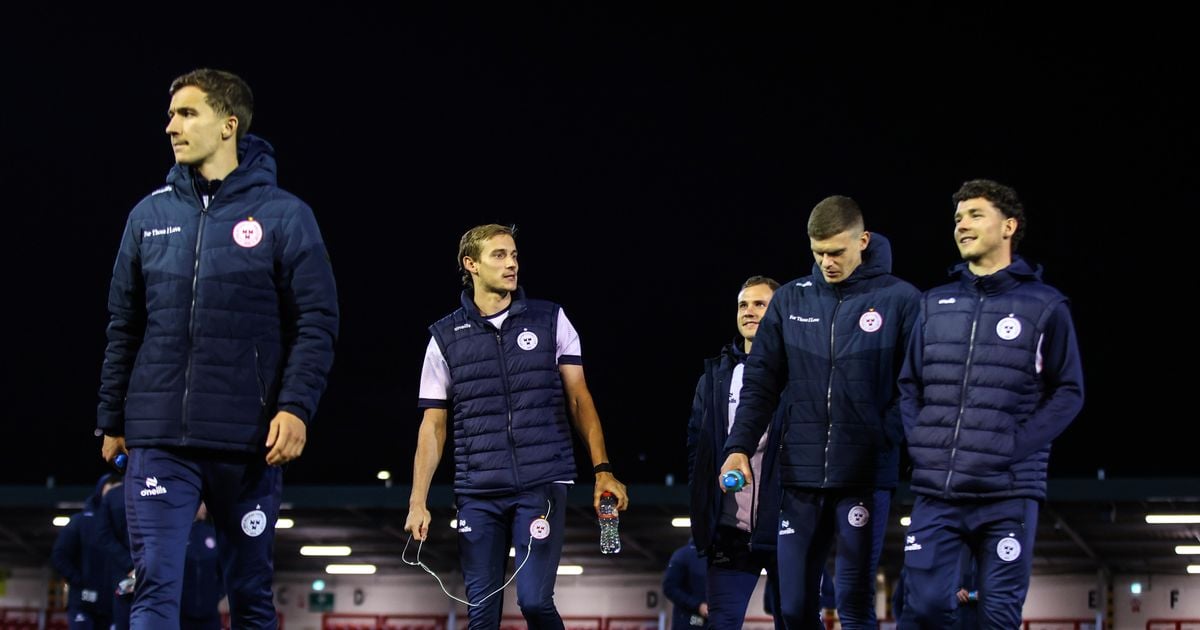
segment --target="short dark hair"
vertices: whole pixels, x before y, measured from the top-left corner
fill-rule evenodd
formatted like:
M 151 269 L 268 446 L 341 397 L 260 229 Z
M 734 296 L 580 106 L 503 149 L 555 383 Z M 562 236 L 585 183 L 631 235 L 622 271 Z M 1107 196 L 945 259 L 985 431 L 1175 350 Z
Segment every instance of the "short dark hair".
M 999 210 L 1007 218 L 1014 218 L 1017 222 L 1017 226 L 1011 238 L 1011 251 L 1015 252 L 1024 235 L 1027 225 L 1023 205 L 1017 195 L 1015 189 L 991 180 L 981 179 L 966 181 L 953 196 L 954 206 L 969 199 L 982 198 L 988 201 Z
M 218 113 L 226 116 L 231 115 L 238 118 L 237 137 L 239 141 L 248 133 L 253 115 L 254 101 L 252 93 L 247 83 L 235 74 L 225 71 L 206 68 L 201 68 L 182 75 L 172 81 L 169 92 L 172 97 L 179 90 L 188 86 L 196 87 L 206 94 L 206 103 Z
M 829 238 L 853 228 L 861 232 L 864 228 L 863 216 L 857 203 L 852 198 L 836 195 L 825 198 L 814 207 L 810 215 L 807 225 L 808 237 L 819 240 Z
M 777 291 L 780 285 L 776 280 L 769 277 L 760 275 L 754 275 L 749 278 L 743 283 L 739 292 L 756 285 L 765 284 L 773 291 Z
M 471 274 L 462 263 L 464 257 L 469 257 L 477 261 L 481 256 L 483 242 L 497 235 L 506 234 L 511 236 L 515 235 L 515 226 L 511 227 L 497 224 L 486 224 L 473 227 L 462 235 L 459 246 L 458 255 L 458 267 L 461 272 L 464 286 L 469 287 L 473 286 Z

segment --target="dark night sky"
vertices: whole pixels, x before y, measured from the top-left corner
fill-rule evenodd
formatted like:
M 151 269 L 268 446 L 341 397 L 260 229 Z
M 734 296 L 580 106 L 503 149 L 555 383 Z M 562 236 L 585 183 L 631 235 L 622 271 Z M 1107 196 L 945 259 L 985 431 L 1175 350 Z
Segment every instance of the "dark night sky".
M 336 364 L 305 454 L 287 473 L 290 483 L 369 483 L 382 467 L 408 482 L 418 420 L 415 399 L 427 325 L 457 305 L 456 243 L 463 229 L 482 222 L 517 223 L 526 291 L 562 303 L 582 335 L 587 374 L 619 476 L 628 482 L 660 482 L 668 472 L 685 478 L 684 427 L 701 361 L 734 335 L 734 298 L 742 278 L 759 272 L 784 280 L 807 274 L 812 264 L 803 222 L 814 203 L 835 192 L 857 198 L 871 228 L 892 238 L 898 275 L 925 289 L 940 283 L 954 258 L 950 195 L 965 178 L 990 177 L 1016 186 L 1031 220 L 1023 255 L 1046 266 L 1046 280 L 1071 296 L 1085 364 L 1089 400 L 1077 423 L 1056 443 L 1051 474 L 1130 476 L 1196 473 L 1186 445 L 1174 437 L 1182 379 L 1164 367 L 1182 329 L 1154 299 L 1147 278 L 1164 274 L 1167 217 L 1184 212 L 1167 201 L 1196 177 L 1184 158 L 1197 143 L 1195 123 L 1176 90 L 1197 75 L 1172 46 L 1166 15 L 1013 13 L 1006 9 L 851 8 L 856 15 L 724 6 L 701 13 L 570 4 L 535 10 L 364 12 L 289 9 L 285 14 L 198 17 L 196 7 L 120 22 L 53 9 L 10 19 L 3 57 L 5 92 L 3 107 L 7 360 L 3 362 L 8 483 L 85 483 L 103 470 L 92 430 L 104 336 L 108 278 L 126 214 L 140 197 L 160 185 L 172 160 L 163 130 L 169 80 L 197 66 L 221 67 L 240 73 L 256 91 L 253 131 L 276 145 L 281 185 L 313 205 L 334 261 L 343 312 Z

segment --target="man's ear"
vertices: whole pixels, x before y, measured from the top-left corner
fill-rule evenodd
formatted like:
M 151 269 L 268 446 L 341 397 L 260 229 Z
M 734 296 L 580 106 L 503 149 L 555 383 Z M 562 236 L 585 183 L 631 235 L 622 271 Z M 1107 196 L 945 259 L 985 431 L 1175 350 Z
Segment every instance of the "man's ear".
M 236 137 L 239 122 L 236 116 L 228 116 L 222 128 L 222 140 L 228 140 Z

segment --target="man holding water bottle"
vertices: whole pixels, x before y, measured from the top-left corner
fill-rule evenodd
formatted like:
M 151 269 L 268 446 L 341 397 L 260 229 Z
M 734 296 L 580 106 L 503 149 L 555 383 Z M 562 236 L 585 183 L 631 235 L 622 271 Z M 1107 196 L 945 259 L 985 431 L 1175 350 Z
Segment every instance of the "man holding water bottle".
M 742 625 L 749 602 L 764 567 L 768 576 L 768 588 L 777 601 L 779 595 L 775 555 L 780 489 L 770 476 L 774 465 L 776 440 L 771 440 L 775 431 L 766 432 L 759 441 L 750 462 L 756 483 L 742 490 L 738 480 L 731 479 L 724 494 L 710 482 L 724 458 L 724 445 L 734 420 L 742 386 L 745 360 L 751 349 L 760 323 L 779 284 L 769 277 L 753 276 L 744 282 L 737 296 L 737 325 L 740 339 L 724 347 L 720 355 L 706 360 L 704 372 L 697 385 L 688 427 L 689 476 L 691 493 L 690 516 L 695 547 L 707 559 L 707 612 L 713 628 L 736 628 Z M 783 628 L 781 616 L 776 627 Z
M 526 298 L 517 283 L 518 257 L 512 228 L 491 224 L 471 228 L 461 237 L 458 259 L 465 286 L 459 309 L 432 325 L 421 377 L 419 407 L 424 409 L 415 458 L 413 486 L 405 529 L 418 540 L 426 539 L 431 518 L 425 503 L 432 478 L 442 453 L 452 418 L 455 448 L 455 482 L 460 557 L 470 608 L 469 629 L 499 628 L 502 595 L 490 596 L 502 587 L 509 546 L 516 548 L 518 604 L 530 628 L 564 628 L 554 604 L 553 591 L 565 532 L 566 490 L 576 477 L 572 439 L 566 414 L 587 446 L 595 472 L 594 504 L 599 515 L 602 492 L 612 493 L 621 511 L 629 505 L 625 486 L 615 478 L 607 456 L 601 424 L 584 377 L 579 337 L 558 304 Z
M 812 274 L 787 283 L 776 292 L 759 327 L 744 372 L 744 382 L 735 421 L 725 446 L 726 459 L 720 473 L 739 470 L 750 484 L 756 483 L 749 460 L 776 411 L 780 410 L 779 478 L 783 488 L 777 538 L 781 611 L 789 628 L 813 628 L 819 618 L 819 584 L 832 541 L 837 536 L 835 583 L 838 614 L 843 628 L 875 628 L 875 576 L 892 492 L 898 481 L 899 447 L 902 437 L 896 378 L 918 310 L 920 294 L 915 287 L 891 275 L 891 247 L 884 237 L 866 231 L 859 206 L 849 197 L 835 196 L 822 200 L 811 212 L 807 227 L 815 263 Z

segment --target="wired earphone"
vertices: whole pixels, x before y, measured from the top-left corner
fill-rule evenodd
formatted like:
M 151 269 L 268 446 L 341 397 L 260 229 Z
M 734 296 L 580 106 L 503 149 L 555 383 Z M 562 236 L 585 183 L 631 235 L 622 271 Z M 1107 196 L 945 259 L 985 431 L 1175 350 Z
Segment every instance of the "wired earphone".
M 525 565 L 531 555 L 533 540 L 547 538 L 550 533 L 549 517 L 552 510 L 551 500 L 547 500 L 547 509 L 545 514 L 530 523 L 530 537 L 525 557 L 507 581 L 498 588 L 482 598 L 475 604 L 456 597 L 448 592 L 440 577 L 420 559 L 421 550 L 423 546 L 424 540 L 419 541 L 418 547 L 414 561 L 406 560 L 406 552 L 412 540 L 412 535 L 410 534 L 401 555 L 401 561 L 410 566 L 418 566 L 435 578 L 444 594 L 451 599 L 471 607 L 480 606 L 485 601 L 506 588 L 515 578 Z

